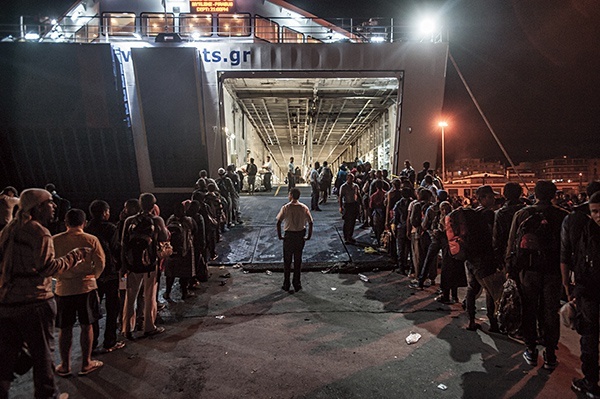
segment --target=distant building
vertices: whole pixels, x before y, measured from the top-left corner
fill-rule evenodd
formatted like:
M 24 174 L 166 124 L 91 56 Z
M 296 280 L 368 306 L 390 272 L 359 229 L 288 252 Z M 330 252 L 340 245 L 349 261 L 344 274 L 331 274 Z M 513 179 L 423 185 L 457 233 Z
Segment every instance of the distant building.
M 467 176 L 479 174 L 494 174 L 505 175 L 505 167 L 500 161 L 485 161 L 484 159 L 470 158 L 466 158 L 464 159 L 456 160 L 448 165 L 446 173 L 447 175 L 447 180 L 452 181 L 459 179 L 463 179 Z
M 505 168 L 502 162 L 488 161 L 481 159 L 463 159 L 450 163 L 447 171 L 448 181 L 445 187 L 451 195 L 470 196 L 479 185 L 490 184 L 499 192 L 504 184 L 509 181 L 524 183 L 531 192 L 538 179 L 552 180 L 564 193 L 578 193 L 584 191 L 588 182 L 599 179 L 598 167 L 600 159 L 570 158 L 565 156 L 536 162 L 524 162 L 517 164 L 515 170 L 511 167 Z

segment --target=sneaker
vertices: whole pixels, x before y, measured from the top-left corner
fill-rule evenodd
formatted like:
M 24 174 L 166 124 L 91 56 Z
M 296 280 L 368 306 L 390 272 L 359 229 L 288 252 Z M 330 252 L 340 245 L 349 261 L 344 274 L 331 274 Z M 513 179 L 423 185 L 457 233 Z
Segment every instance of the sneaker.
M 414 282 L 409 284 L 409 288 L 420 290 L 422 290 L 425 288 L 422 286 L 420 286 L 418 282 Z
M 544 351 L 543 354 L 544 363 L 543 368 L 550 371 L 554 370 L 558 366 L 558 362 L 555 354 L 553 355 L 548 354 L 547 351 Z
M 535 366 L 537 365 L 538 355 L 538 350 L 536 349 L 532 350 L 528 349 L 523 352 L 523 357 L 527 363 L 528 365 Z
M 449 305 L 454 303 L 455 302 L 448 297 L 443 297 L 445 296 L 441 295 L 437 297 L 436 296 L 435 300 L 440 303 L 444 304 Z
M 165 332 L 165 328 L 163 327 L 157 327 L 153 330 L 146 332 L 144 332 L 144 337 L 150 337 L 161 334 Z
M 575 391 L 580 392 L 584 394 L 590 398 L 600 398 L 600 390 L 597 384 L 590 383 L 584 378 L 580 379 L 573 379 L 571 386 Z
M 424 282 L 423 286 L 425 287 L 429 287 L 433 284 L 431 280 L 430 279 L 426 279 Z

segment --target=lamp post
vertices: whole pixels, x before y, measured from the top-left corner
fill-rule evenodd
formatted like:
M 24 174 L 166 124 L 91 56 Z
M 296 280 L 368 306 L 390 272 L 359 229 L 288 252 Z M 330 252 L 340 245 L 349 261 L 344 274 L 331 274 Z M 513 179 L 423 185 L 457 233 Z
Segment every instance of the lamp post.
M 445 159 L 445 132 L 444 128 L 448 126 L 448 122 L 442 121 L 437 124 L 441 127 L 441 132 L 442 152 L 442 179 L 444 183 L 446 182 L 446 178 Z

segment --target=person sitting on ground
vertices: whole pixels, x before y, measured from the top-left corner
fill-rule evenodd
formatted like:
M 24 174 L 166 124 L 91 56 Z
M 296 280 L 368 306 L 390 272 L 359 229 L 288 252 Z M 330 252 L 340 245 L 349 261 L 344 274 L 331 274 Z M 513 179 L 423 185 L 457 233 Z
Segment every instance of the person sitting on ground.
M 66 232 L 57 234 L 53 238 L 56 254 L 62 256 L 79 247 L 88 247 L 92 249 L 91 260 L 83 263 L 75 268 L 55 274 L 56 282 L 55 290 L 57 303 L 57 311 L 56 326 L 60 329 L 59 336 L 59 349 L 61 362 L 56 368 L 56 373 L 60 376 L 66 377 L 71 375 L 71 350 L 73 338 L 73 329 L 75 322 L 79 321 L 82 364 L 79 376 L 86 375 L 103 366 L 103 362 L 92 359 L 93 325 L 101 318 L 99 300 L 96 280 L 103 272 L 105 265 L 105 255 L 100 242 L 97 237 L 84 232 L 86 217 L 84 211 L 80 209 L 74 208 L 67 212 L 65 218 Z

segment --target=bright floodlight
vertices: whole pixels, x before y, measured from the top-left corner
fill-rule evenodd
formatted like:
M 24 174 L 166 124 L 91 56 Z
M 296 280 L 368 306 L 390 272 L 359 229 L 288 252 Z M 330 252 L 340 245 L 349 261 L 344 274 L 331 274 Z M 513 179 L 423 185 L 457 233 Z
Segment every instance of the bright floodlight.
M 438 126 L 441 127 L 447 127 L 448 125 L 448 123 L 444 121 L 442 121 L 438 123 Z
M 420 26 L 420 30 L 423 35 L 428 35 L 433 34 L 436 28 L 436 22 L 434 19 L 430 18 L 426 18 L 421 21 Z
M 374 37 L 373 37 L 369 40 L 373 43 L 381 43 L 385 41 L 385 38 L 382 36 L 376 36 Z
M 26 33 L 25 35 L 25 39 L 28 40 L 39 40 L 40 36 L 38 33 Z

